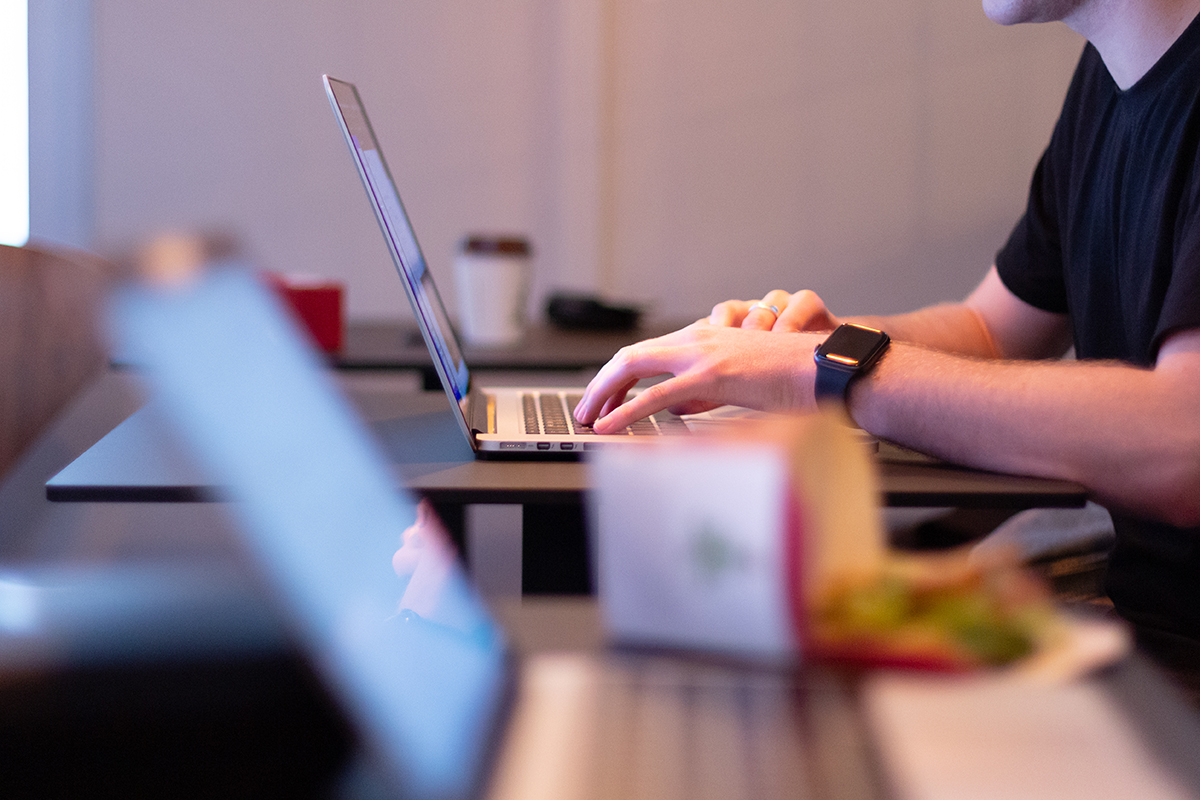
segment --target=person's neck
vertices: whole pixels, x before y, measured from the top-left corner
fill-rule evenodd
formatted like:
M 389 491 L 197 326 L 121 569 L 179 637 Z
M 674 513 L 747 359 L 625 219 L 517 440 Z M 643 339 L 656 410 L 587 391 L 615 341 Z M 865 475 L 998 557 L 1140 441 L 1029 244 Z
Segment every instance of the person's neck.
M 1200 12 L 1200 0 L 1097 0 L 1080 5 L 1079 11 L 1063 20 L 1067 25 L 1090 41 L 1098 50 L 1110 74 L 1121 90 L 1129 89 L 1148 72 Z

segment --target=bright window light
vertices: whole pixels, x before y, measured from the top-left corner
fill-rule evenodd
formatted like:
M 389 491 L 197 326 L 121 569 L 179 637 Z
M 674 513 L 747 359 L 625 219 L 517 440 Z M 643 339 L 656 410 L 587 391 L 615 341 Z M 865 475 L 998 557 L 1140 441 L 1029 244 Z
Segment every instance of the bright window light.
M 23 246 L 29 237 L 29 125 L 28 102 L 28 25 L 27 0 L 0 0 L 0 244 Z

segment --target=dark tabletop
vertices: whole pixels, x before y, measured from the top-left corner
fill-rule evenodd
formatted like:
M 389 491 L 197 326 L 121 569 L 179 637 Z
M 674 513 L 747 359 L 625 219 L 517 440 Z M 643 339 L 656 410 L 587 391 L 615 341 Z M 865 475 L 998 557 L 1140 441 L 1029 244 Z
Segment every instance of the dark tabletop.
M 628 331 L 591 331 L 567 330 L 540 323 L 530 326 L 517 344 L 501 347 L 481 347 L 463 344 L 463 356 L 472 369 L 497 370 L 575 370 L 603 365 L 623 346 L 670 332 L 688 324 L 688 320 L 652 321 Z M 331 358 L 339 369 L 433 369 L 429 353 L 415 324 L 410 322 L 368 322 L 348 323 L 343 349 Z
M 445 396 L 439 392 L 401 392 L 378 390 L 351 394 L 394 466 L 397 479 L 438 503 L 501 503 L 580 504 L 588 485 L 586 465 L 580 462 L 478 461 L 454 422 Z M 57 501 L 191 501 L 207 499 L 206 482 L 173 444 L 168 430 L 154 418 L 152 407 L 138 411 L 119 426 L 131 402 L 113 400 L 130 394 L 131 376 L 113 371 L 102 380 L 112 385 L 95 400 L 112 405 L 115 429 L 46 484 L 47 498 Z M 887 506 L 1021 509 L 1031 507 L 1081 506 L 1087 497 L 1083 487 L 1071 482 L 997 474 L 953 466 L 884 444 L 878 453 L 883 501 Z

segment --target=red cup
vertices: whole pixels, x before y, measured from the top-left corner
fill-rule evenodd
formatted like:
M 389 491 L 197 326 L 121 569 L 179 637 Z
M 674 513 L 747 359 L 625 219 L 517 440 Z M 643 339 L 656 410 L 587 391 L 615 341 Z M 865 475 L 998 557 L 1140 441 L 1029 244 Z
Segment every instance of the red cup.
M 344 286 L 339 282 L 317 277 L 280 275 L 276 273 L 266 273 L 268 282 L 311 336 L 316 346 L 326 353 L 337 353 L 342 349 L 344 334 Z

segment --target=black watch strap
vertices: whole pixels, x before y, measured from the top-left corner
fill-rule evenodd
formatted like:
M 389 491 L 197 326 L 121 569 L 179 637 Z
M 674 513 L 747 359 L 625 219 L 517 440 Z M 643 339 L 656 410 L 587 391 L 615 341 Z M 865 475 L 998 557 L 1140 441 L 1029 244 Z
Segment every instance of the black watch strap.
M 852 378 L 856 376 L 856 372 L 836 368 L 827 364 L 818 364 L 816 372 L 815 395 L 817 401 L 833 400 L 843 404 L 847 401 L 847 391 Z
M 844 406 L 848 401 L 847 392 L 854 379 L 870 371 L 889 346 L 891 339 L 884 331 L 853 323 L 844 323 L 834 330 L 830 335 L 815 351 L 816 374 L 814 391 L 817 402 L 832 400 Z

